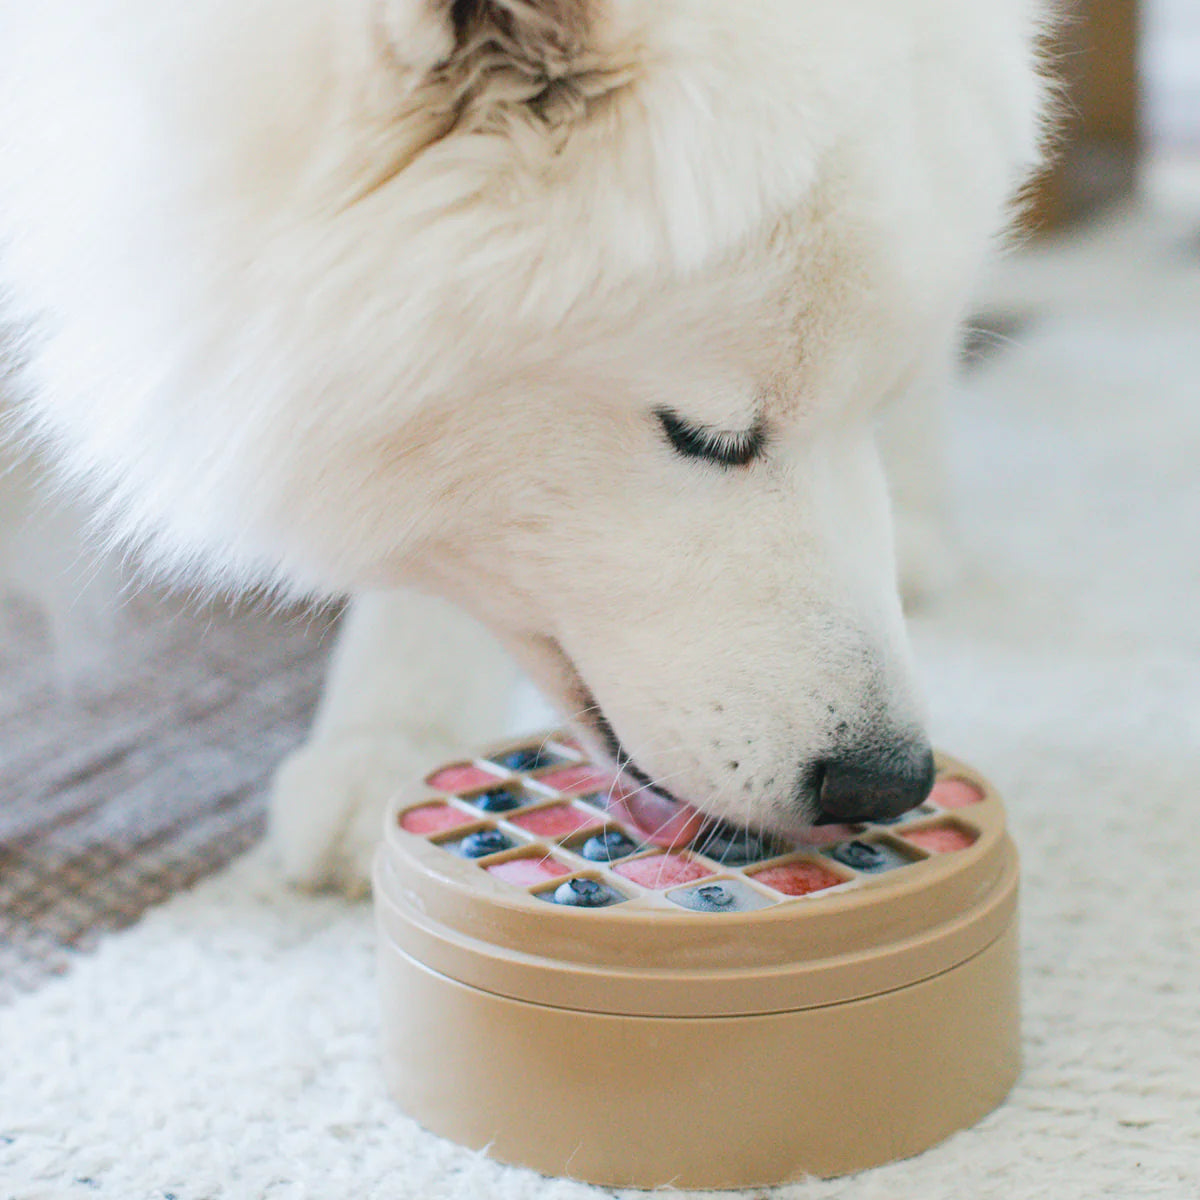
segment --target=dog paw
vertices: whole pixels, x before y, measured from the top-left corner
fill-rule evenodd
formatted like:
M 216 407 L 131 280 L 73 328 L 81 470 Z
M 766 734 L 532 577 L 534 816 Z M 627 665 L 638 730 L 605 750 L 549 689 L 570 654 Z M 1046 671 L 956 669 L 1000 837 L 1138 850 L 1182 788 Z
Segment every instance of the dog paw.
M 901 512 L 897 514 L 895 532 L 900 593 L 906 610 L 916 609 L 937 598 L 952 586 L 960 571 L 959 555 L 943 520 Z
M 381 838 L 384 810 L 397 789 L 411 785 L 421 771 L 452 753 L 450 746 L 416 742 L 401 735 L 355 734 L 345 733 L 314 740 L 289 755 L 276 770 L 270 798 L 269 838 L 286 879 L 298 886 L 313 890 L 336 890 L 355 897 L 369 892 L 372 859 Z

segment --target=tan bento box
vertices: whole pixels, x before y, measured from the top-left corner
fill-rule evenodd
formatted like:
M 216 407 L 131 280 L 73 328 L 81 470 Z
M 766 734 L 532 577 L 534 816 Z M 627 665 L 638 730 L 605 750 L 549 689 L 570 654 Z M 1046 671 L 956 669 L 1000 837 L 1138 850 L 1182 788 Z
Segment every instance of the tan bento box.
M 735 1188 L 851 1172 L 919 1152 L 989 1113 L 1007 1095 L 1018 1073 L 1017 858 L 999 799 L 986 782 L 962 763 L 939 755 L 938 781 L 925 805 L 897 820 L 791 843 L 718 826 L 686 848 L 649 846 L 609 806 L 614 784 L 566 738 L 554 734 L 502 745 L 438 770 L 393 805 L 374 875 L 387 1078 L 401 1107 L 429 1130 L 506 1162 L 609 1186 Z

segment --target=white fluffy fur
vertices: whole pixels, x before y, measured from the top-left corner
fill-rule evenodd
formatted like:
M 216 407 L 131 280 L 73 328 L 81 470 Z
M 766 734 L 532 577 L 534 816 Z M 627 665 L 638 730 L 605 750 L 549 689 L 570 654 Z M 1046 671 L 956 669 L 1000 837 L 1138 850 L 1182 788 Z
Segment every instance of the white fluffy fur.
M 0 274 L 32 328 L 28 423 L 101 502 L 110 526 L 167 569 L 325 590 L 420 586 L 484 620 L 568 709 L 597 701 L 639 764 L 676 791 L 725 816 L 783 823 L 797 818 L 796 782 L 805 765 L 849 742 L 913 738 L 920 724 L 895 586 L 889 506 L 872 426 L 887 403 L 925 403 L 944 386 L 966 295 L 1013 191 L 1037 153 L 1036 0 L 592 0 L 493 0 L 498 20 L 458 42 L 446 0 L 37 0 L 2 0 L 0 29 Z M 504 672 L 412 636 L 412 601 L 398 601 L 400 630 L 335 681 L 338 711 L 403 653 L 419 679 Z M 770 438 L 764 461 L 729 472 L 673 454 L 651 412 L 664 404 L 694 422 L 735 430 L 763 418 Z M 300 820 L 328 833 L 290 838 L 298 874 L 316 878 L 352 819 Z M 421 723 L 408 709 L 393 715 L 415 745 Z M 448 729 L 457 683 L 429 723 Z

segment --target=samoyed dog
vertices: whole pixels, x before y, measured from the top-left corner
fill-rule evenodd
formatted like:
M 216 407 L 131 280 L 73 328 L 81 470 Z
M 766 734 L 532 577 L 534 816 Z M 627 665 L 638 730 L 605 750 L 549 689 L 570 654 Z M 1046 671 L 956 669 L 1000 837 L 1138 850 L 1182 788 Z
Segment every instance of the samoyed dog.
M 363 880 L 387 790 L 419 765 L 496 729 L 518 668 L 538 683 L 594 750 L 638 785 L 638 819 L 661 836 L 682 836 L 706 817 L 780 830 L 902 812 L 925 797 L 933 771 L 901 615 L 896 558 L 915 581 L 938 568 L 936 428 L 970 288 L 1037 154 L 1041 93 L 1036 51 L 1042 15 L 1032 0 L 255 0 L 0 0 L 0 280 L 25 334 L 19 408 L 22 430 L 93 498 L 105 529 L 174 576 L 357 597 L 311 742 L 283 766 L 274 790 L 276 837 L 294 879 L 353 887 Z M 900 450 L 889 486 L 878 441 L 888 425 Z

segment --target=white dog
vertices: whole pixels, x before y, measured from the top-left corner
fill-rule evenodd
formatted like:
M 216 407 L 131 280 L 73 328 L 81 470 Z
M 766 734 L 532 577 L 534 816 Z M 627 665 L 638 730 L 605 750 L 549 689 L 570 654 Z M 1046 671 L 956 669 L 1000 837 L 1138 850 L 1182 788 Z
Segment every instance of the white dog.
M 280 774 L 274 815 L 291 874 L 312 884 L 361 880 L 383 792 L 398 775 L 498 723 L 515 668 L 471 617 L 491 630 L 589 740 L 642 784 L 642 819 L 682 827 L 701 813 L 777 829 L 903 810 L 923 798 L 932 770 L 898 602 L 889 496 L 875 434 L 885 411 L 912 406 L 902 441 L 924 444 L 949 378 L 968 290 L 1038 151 L 1037 0 L 295 0 L 0 0 L 0 275 L 30 333 L 24 386 L 29 427 L 97 498 L 112 529 L 168 572 L 364 594 L 347 628 L 315 739 Z M 917 577 L 930 563 L 937 470 L 909 454 L 894 484 Z

